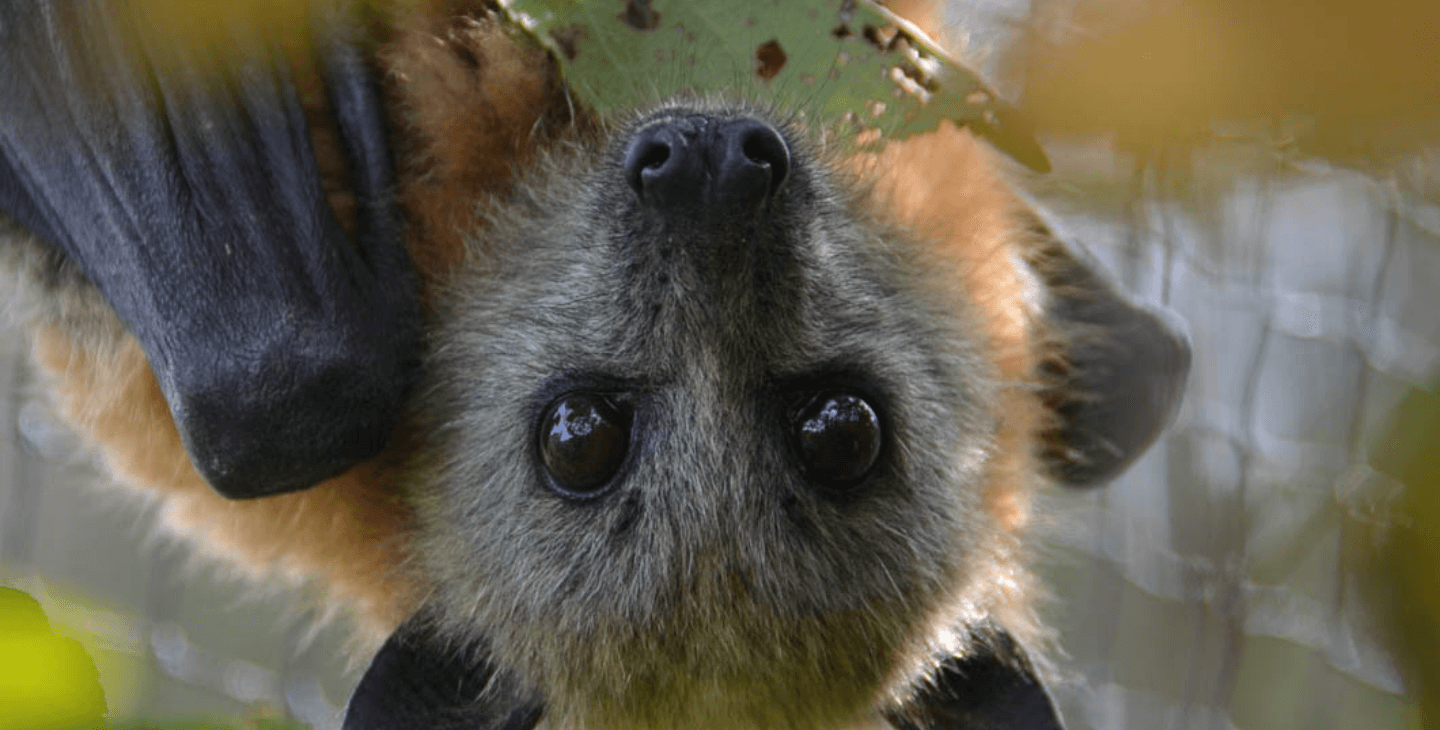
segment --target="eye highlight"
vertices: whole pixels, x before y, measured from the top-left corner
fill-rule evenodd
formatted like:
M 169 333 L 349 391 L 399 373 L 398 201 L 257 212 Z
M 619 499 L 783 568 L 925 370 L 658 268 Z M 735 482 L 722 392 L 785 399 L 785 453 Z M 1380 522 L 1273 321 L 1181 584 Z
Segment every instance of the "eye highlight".
M 623 463 L 629 447 L 631 413 L 628 404 L 604 395 L 592 393 L 571 393 L 558 398 L 548 406 L 539 423 L 538 440 L 540 458 L 554 489 L 565 497 L 586 498 L 597 496 L 609 485 Z
M 878 459 L 883 441 L 883 430 L 875 410 L 865 398 L 850 392 L 832 391 L 817 394 L 797 412 L 793 422 L 795 447 L 806 473 L 817 485 L 833 490 L 845 489 L 861 481 L 871 470 Z

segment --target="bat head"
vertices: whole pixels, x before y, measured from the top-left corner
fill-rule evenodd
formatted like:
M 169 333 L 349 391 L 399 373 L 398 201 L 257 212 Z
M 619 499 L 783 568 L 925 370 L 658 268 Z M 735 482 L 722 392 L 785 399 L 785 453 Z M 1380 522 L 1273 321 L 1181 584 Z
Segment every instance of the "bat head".
M 451 281 L 436 326 L 419 404 L 418 454 L 409 492 L 420 521 L 417 554 L 437 589 L 433 606 L 443 633 L 486 641 L 495 662 L 547 693 L 547 712 L 595 727 L 730 726 L 740 717 L 757 727 L 827 726 L 855 716 L 929 649 L 934 626 L 983 598 L 998 539 L 979 502 L 1003 383 L 987 357 L 978 321 L 915 238 L 870 216 L 861 195 L 797 128 L 748 106 L 668 105 L 636 116 L 610 134 L 561 149 L 494 209 L 465 269 Z

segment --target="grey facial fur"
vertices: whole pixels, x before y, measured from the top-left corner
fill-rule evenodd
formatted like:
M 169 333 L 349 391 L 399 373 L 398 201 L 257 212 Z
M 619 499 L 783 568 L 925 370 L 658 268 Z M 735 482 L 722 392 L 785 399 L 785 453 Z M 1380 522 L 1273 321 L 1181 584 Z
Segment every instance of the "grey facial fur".
M 664 106 L 550 155 L 498 206 L 447 290 L 433 326 L 426 381 L 414 408 L 416 452 L 405 493 L 419 515 L 418 561 L 430 578 L 442 630 L 456 641 L 487 641 L 496 661 L 545 694 L 547 723 L 589 727 L 826 727 L 855 720 L 905 680 L 938 627 L 952 624 L 981 591 L 991 543 L 1002 541 L 981 516 L 979 484 L 995 424 L 999 385 L 979 351 L 981 337 L 917 241 L 867 215 L 863 196 L 792 126 L 752 107 L 704 105 Z M 702 114 L 717 122 L 744 117 L 769 120 L 791 151 L 788 178 L 752 218 L 712 215 L 699 208 L 663 214 L 645 206 L 624 178 L 625 143 L 649 125 Z M 538 422 L 549 404 L 566 393 L 599 393 L 633 402 L 628 451 L 612 482 L 594 497 L 576 499 L 552 489 L 538 453 Z M 878 463 L 860 483 L 837 492 L 812 483 L 793 449 L 793 414 L 806 398 L 832 389 L 859 394 L 875 407 L 885 436 Z

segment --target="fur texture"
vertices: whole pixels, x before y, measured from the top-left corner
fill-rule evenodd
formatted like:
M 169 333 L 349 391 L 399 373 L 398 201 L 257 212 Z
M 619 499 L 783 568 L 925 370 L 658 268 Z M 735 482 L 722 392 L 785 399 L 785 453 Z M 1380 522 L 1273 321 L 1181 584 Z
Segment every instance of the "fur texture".
M 660 107 L 621 121 L 572 118 L 550 60 L 513 38 L 487 10 L 453 4 L 400 5 L 376 45 L 399 162 L 399 192 L 430 315 L 425 384 L 388 452 L 308 491 L 249 502 L 230 502 L 213 493 L 191 468 L 141 350 L 77 272 L 18 230 L 2 231 L 7 268 L 31 295 L 20 311 L 33 333 L 34 359 L 52 386 L 56 410 L 100 450 L 117 480 L 160 502 L 166 528 L 258 580 L 302 580 L 319 588 L 322 602 L 354 610 L 364 656 L 422 604 L 436 608 L 439 628 L 458 643 L 483 636 L 496 659 L 546 695 L 546 728 L 840 728 L 869 720 L 939 656 L 965 651 L 967 630 L 987 622 L 1032 648 L 1044 640 L 1031 612 L 1035 596 L 1021 546 L 1034 490 L 1046 482 L 1037 455 L 1054 419 L 1043 400 L 1047 362 L 1063 358 L 1064 331 L 1046 317 L 1031 266 L 1043 246 L 990 150 L 955 128 L 890 146 L 879 156 L 831 159 L 785 114 L 720 100 L 687 103 L 684 110 L 763 118 L 780 128 L 792 152 L 792 172 L 767 229 L 697 232 L 654 226 L 634 213 L 619 167 L 628 134 L 680 108 Z M 625 390 L 637 398 L 636 435 L 615 490 L 592 502 L 565 501 L 543 488 L 534 457 L 535 420 L 550 398 L 579 386 Z M 782 411 L 798 394 L 838 384 L 865 392 L 879 404 L 887 441 L 877 472 L 852 497 L 828 500 L 807 487 L 786 447 Z M 345 178 L 320 94 L 310 95 L 316 147 L 327 181 Z M 344 222 L 355 202 L 336 184 L 330 199 Z

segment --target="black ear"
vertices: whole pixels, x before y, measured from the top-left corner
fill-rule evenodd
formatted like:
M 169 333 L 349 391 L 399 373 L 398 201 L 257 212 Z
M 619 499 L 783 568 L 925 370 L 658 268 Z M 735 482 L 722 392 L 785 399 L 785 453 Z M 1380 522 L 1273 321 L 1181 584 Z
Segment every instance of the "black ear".
M 1041 307 L 1063 337 L 1058 350 L 1044 365 L 1053 380 L 1044 397 L 1059 417 L 1059 425 L 1045 437 L 1042 457 L 1053 478 L 1070 487 L 1092 487 L 1108 483 L 1133 463 L 1152 444 L 1177 412 L 1192 359 L 1188 337 L 1158 313 L 1132 301 L 1109 281 L 1102 268 L 1082 252 L 1059 241 L 1038 221 L 1035 229 L 1048 240 L 1032 265 L 1046 287 Z
M 915 692 L 905 704 L 885 710 L 885 717 L 898 730 L 1063 730 L 1063 726 L 1050 698 L 1023 652 L 1009 635 L 1002 631 L 987 628 L 972 632 L 972 647 L 966 654 L 944 659 L 930 676 L 920 680 Z
M 462 649 L 440 639 L 430 628 L 424 614 L 416 614 L 394 633 L 374 658 L 350 699 L 342 730 L 410 730 L 417 728 L 440 730 L 531 730 L 539 721 L 544 707 L 537 695 L 524 691 L 514 677 L 493 667 L 484 648 L 474 643 Z
M 193 13 L 199 6 L 76 0 L 0 0 L 0 215 L 7 215 L 77 263 L 143 345 L 195 468 L 219 493 L 238 499 L 306 488 L 381 450 L 389 438 L 415 370 L 419 331 L 418 284 L 403 242 L 378 86 L 361 55 L 359 21 L 297 3 L 300 29 L 285 28 L 316 48 L 358 203 L 355 240 L 351 242 L 328 204 L 284 40 L 242 8 L 204 4 L 205 27 L 196 30 L 169 17 L 163 33 L 146 13 Z

